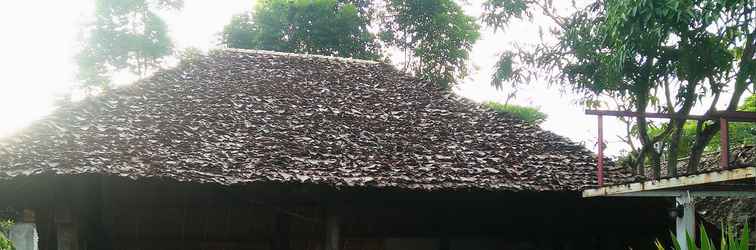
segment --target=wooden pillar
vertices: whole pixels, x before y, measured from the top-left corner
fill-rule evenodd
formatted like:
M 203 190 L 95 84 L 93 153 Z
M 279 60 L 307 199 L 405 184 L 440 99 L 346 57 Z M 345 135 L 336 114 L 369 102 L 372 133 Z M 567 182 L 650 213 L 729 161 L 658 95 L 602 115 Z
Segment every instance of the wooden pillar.
M 440 244 L 439 249 L 440 250 L 450 250 L 451 248 L 450 240 L 449 237 L 445 236 L 439 239 Z
M 291 250 L 290 237 L 290 216 L 284 213 L 277 213 L 276 218 L 275 225 L 273 235 L 274 239 L 273 240 L 273 249 L 278 250 Z
M 78 226 L 75 222 L 74 216 L 71 211 L 70 207 L 66 206 L 61 206 L 57 208 L 56 207 L 55 212 L 54 219 L 57 231 L 57 250 L 79 250 L 79 237 Z
M 325 245 L 324 250 L 340 250 L 340 235 L 341 219 L 339 216 L 330 214 L 326 216 L 325 225 Z
M 44 207 L 36 211 L 36 221 L 38 232 L 38 246 L 40 250 L 53 250 L 57 249 L 56 234 L 57 236 L 56 227 L 54 220 L 54 215 L 53 210 L 48 207 Z
M 79 250 L 79 227 L 76 214 L 73 212 L 73 208 L 76 203 L 75 199 L 80 197 L 76 197 L 72 183 L 68 179 L 63 179 L 56 182 L 53 186 L 56 196 L 54 197 L 53 212 L 53 219 L 55 231 L 55 241 L 57 246 L 57 250 Z
M 86 211 L 85 217 L 86 229 L 82 238 L 82 249 L 98 249 L 107 250 L 112 249 L 112 237 L 110 237 L 111 230 L 110 223 L 108 214 L 110 213 L 110 204 L 107 200 L 108 195 L 105 192 L 106 184 L 103 177 L 95 177 L 91 182 L 87 184 L 87 189 L 81 194 L 85 196 L 82 210 Z

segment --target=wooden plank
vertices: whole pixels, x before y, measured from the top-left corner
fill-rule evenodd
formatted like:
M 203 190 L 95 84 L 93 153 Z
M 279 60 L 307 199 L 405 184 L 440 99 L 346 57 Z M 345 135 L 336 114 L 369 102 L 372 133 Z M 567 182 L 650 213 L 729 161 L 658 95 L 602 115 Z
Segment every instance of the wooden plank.
M 339 216 L 335 215 L 327 215 L 325 226 L 325 250 L 339 250 L 340 244 L 340 237 L 341 231 L 340 233 L 341 220 Z
M 174 239 L 143 239 L 139 240 L 133 239 L 115 239 L 112 244 L 123 249 L 239 249 L 270 250 L 272 247 L 269 241 L 260 240 L 260 241 L 251 240 L 235 241 L 196 240 L 190 239 L 186 240 Z
M 722 182 L 733 181 L 756 178 L 756 167 L 749 167 L 745 168 L 741 168 L 725 170 L 720 170 L 712 172 L 685 176 L 656 180 L 608 186 L 584 190 L 582 194 L 585 197 L 611 196 L 615 195 L 633 193 L 656 190 L 661 190 L 686 188 L 690 188 L 698 185 L 713 184 Z
M 276 215 L 276 219 L 274 231 L 273 235 L 274 239 L 274 250 L 291 250 L 290 241 L 290 217 L 286 214 L 280 213 Z
M 100 217 L 101 229 L 103 230 L 101 239 L 103 244 L 104 249 L 114 249 L 113 240 L 114 224 L 114 220 L 113 215 L 114 205 L 111 200 L 112 192 L 111 178 L 99 177 L 99 187 L 100 199 L 101 203 L 99 207 L 100 211 Z
M 715 112 L 712 116 L 726 119 L 730 121 L 751 122 L 756 122 L 756 112 L 736 111 L 717 111 L 719 112 Z
M 45 206 L 38 209 L 37 214 L 37 221 L 35 222 L 37 225 L 39 239 L 38 240 L 38 245 L 39 249 L 57 249 L 56 238 L 57 233 L 56 231 L 56 227 L 54 223 L 54 214 L 49 206 Z
M 88 199 L 86 211 L 87 231 L 86 245 L 84 249 L 99 249 L 106 250 L 113 249 L 111 232 L 112 234 L 112 222 L 109 214 L 112 208 L 108 198 L 106 178 L 99 176 L 93 178 L 88 186 L 88 188 L 83 195 L 86 195 Z
M 79 250 L 79 233 L 78 226 L 75 222 L 72 214 L 70 209 L 66 207 L 61 207 L 55 209 L 55 218 L 57 237 L 57 250 Z
M 74 213 L 71 211 L 75 204 L 74 197 L 75 190 L 69 180 L 62 180 L 54 183 L 53 188 L 55 188 L 56 195 L 53 199 L 52 220 L 53 220 L 55 231 L 55 239 L 54 239 L 57 250 L 79 250 L 79 229 Z

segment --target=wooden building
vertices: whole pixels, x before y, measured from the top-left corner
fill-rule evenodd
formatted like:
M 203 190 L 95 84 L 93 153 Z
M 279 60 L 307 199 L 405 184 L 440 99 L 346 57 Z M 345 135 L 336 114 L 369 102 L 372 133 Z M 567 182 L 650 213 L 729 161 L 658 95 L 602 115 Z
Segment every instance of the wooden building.
M 338 58 L 240 50 L 217 50 L 136 83 L 62 108 L 15 135 L 0 140 L 0 209 L 36 227 L 39 249 L 267 249 L 431 250 L 624 249 L 651 249 L 654 238 L 668 236 L 671 220 L 666 217 L 666 201 L 649 199 L 581 199 L 580 190 L 596 185 L 594 157 L 588 150 L 539 127 L 484 108 L 381 63 Z M 612 171 L 606 176 L 609 184 L 629 177 Z

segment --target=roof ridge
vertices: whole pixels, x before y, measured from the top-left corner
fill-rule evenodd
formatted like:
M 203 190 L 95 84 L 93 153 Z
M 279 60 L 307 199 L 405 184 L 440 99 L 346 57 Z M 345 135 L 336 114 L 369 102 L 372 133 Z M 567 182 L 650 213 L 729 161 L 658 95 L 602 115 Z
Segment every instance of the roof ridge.
M 309 58 L 320 58 L 332 60 L 338 60 L 348 62 L 364 63 L 373 64 L 382 64 L 383 62 L 376 61 L 372 60 L 360 59 L 345 57 L 329 56 L 325 55 L 309 54 L 294 53 L 286 52 L 282 52 L 266 50 L 245 49 L 233 48 L 220 48 L 216 50 L 222 51 L 237 52 L 251 54 L 275 55 L 292 57 Z

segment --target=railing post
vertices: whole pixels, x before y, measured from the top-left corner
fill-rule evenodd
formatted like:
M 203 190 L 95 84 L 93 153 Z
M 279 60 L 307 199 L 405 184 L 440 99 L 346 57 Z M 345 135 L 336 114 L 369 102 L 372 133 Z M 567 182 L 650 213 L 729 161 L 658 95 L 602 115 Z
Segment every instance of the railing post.
M 597 167 L 598 186 L 603 186 L 604 182 L 603 170 L 604 166 L 604 154 L 603 129 L 603 115 L 599 115 L 597 116 L 598 124 L 598 149 L 597 158 L 598 156 L 597 163 L 598 161 Z
M 728 120 L 722 117 L 720 120 L 720 148 L 721 154 L 720 165 L 721 169 L 725 169 L 729 168 L 729 131 Z

